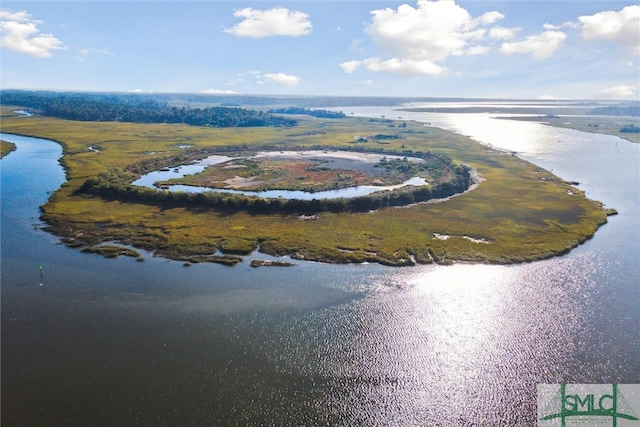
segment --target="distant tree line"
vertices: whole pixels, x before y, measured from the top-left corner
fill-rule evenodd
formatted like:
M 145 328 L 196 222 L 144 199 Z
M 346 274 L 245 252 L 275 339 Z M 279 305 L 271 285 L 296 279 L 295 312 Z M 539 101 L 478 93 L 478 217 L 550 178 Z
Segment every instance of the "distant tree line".
M 0 95 L 4 105 L 13 105 L 26 107 L 37 111 L 42 115 L 64 119 L 84 121 L 111 121 L 145 123 L 181 123 L 197 126 L 226 127 L 283 126 L 293 126 L 297 124 L 296 120 L 259 111 L 240 108 L 216 107 L 200 108 L 180 107 L 171 107 L 168 103 L 159 101 L 150 96 L 130 94 L 101 94 L 13 91 L 3 91 Z
M 174 192 L 130 185 L 140 171 L 147 171 L 158 163 L 147 162 L 143 165 L 135 165 L 128 169 L 112 169 L 86 181 L 79 190 L 80 193 L 90 194 L 112 200 L 133 201 L 140 203 L 147 203 L 164 207 L 181 207 L 207 208 L 236 211 L 242 210 L 254 214 L 313 214 L 321 212 L 366 212 L 386 207 L 403 206 L 438 198 L 444 198 L 466 191 L 473 182 L 468 167 L 455 164 L 446 156 L 437 156 L 428 152 L 429 159 L 438 157 L 446 170 L 446 180 L 441 179 L 431 185 L 417 186 L 410 186 L 360 197 L 350 198 L 318 199 L 309 200 L 274 198 L 264 198 L 223 192 L 207 191 L 199 193 Z
M 273 109 L 268 110 L 268 113 L 275 114 L 299 114 L 308 115 L 320 118 L 343 118 L 347 116 L 341 111 L 337 112 L 333 111 L 318 109 L 309 109 L 301 107 L 293 107 Z
M 178 100 L 185 102 L 203 104 L 212 104 L 236 106 L 245 105 L 262 106 L 285 105 L 292 105 L 309 108 L 321 108 L 351 106 L 401 106 L 408 103 L 431 102 L 442 102 L 487 101 L 496 102 L 495 98 L 480 99 L 474 98 L 415 97 L 363 96 L 300 96 L 282 95 L 278 96 L 233 94 L 213 94 L 179 93 L 166 94 L 158 93 L 147 96 L 152 96 L 156 99 L 166 101 L 173 101 Z
M 593 108 L 589 113 L 595 115 L 612 116 L 629 116 L 636 117 L 640 116 L 640 104 L 631 104 L 627 105 L 612 105 L 600 107 Z

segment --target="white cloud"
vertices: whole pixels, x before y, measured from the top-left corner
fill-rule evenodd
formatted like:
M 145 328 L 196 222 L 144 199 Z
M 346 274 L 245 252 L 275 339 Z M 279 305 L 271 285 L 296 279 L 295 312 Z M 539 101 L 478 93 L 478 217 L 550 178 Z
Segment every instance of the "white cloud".
M 635 95 L 637 88 L 638 87 L 626 85 L 619 85 L 603 89 L 600 92 L 601 95 L 614 98 L 620 98 Z
M 145 92 L 141 89 L 131 89 L 133 90 L 129 90 L 126 92 L 133 93 L 141 93 Z
M 473 55 L 479 55 L 487 53 L 490 50 L 488 46 L 476 45 L 477 46 L 472 46 L 468 48 L 465 50 L 465 54 L 472 56 Z
M 551 56 L 559 49 L 566 38 L 566 36 L 563 32 L 557 31 L 546 31 L 538 35 L 528 36 L 524 41 L 503 43 L 499 50 L 502 54 L 509 55 L 520 53 L 521 54 L 530 54 L 536 59 L 545 59 Z
M 499 12 L 495 11 L 488 12 L 475 19 L 467 11 L 451 0 L 418 0 L 415 7 L 403 3 L 396 9 L 387 8 L 371 11 L 372 19 L 367 28 L 368 34 L 388 59 L 372 58 L 344 62 L 340 65 L 346 73 L 351 73 L 361 66 L 371 71 L 440 75 L 446 73 L 446 68 L 438 63 L 453 55 L 477 54 L 487 52 L 489 48 L 484 48 L 478 44 L 468 48 L 469 42 L 486 40 L 487 28 L 481 27 L 493 24 L 505 16 Z
M 518 31 L 520 31 L 520 28 L 509 28 L 498 26 L 489 29 L 489 38 L 497 40 L 509 40 L 513 38 Z
M 568 28 L 577 29 L 581 26 L 579 24 L 575 22 L 568 21 L 558 25 L 556 25 L 547 23 L 543 24 L 543 28 L 546 30 L 559 30 L 563 28 Z
M 268 73 L 263 76 L 267 82 L 280 84 L 287 85 L 296 85 L 300 83 L 300 78 L 296 76 L 284 74 L 285 73 Z
M 47 58 L 52 56 L 51 50 L 64 49 L 62 42 L 51 34 L 42 33 L 38 27 L 43 22 L 33 19 L 29 13 L 25 11 L 17 12 L 12 12 L 5 10 L 0 10 L 0 46 L 38 58 Z
M 258 10 L 250 8 L 245 8 L 235 11 L 234 16 L 238 18 L 244 18 L 244 20 L 229 29 L 224 32 L 242 37 L 259 38 L 274 36 L 299 36 L 311 33 L 312 25 L 307 14 L 298 11 L 294 11 L 280 7 L 267 10 Z
M 640 54 L 640 5 L 625 6 L 621 11 L 605 11 L 592 15 L 579 17 L 578 20 L 582 25 L 582 36 L 586 41 L 601 39 L 618 42 L 630 49 L 635 54 Z
M 377 44 L 387 53 L 400 58 L 427 59 L 434 61 L 444 60 L 451 55 L 460 53 L 470 36 L 470 32 L 476 28 L 478 23 L 474 20 L 467 11 L 452 1 L 437 1 L 419 0 L 416 8 L 405 4 L 400 6 L 395 10 L 389 8 L 372 11 L 372 22 L 368 28 L 368 32 Z
M 497 11 L 492 11 L 484 14 L 477 19 L 478 22 L 483 25 L 489 25 L 494 23 L 504 18 L 503 14 Z
M 208 89 L 204 91 L 204 93 L 209 94 L 234 94 L 238 92 L 236 92 L 231 90 L 221 89 Z
M 356 72 L 357 68 L 362 67 L 369 71 L 376 72 L 387 72 L 406 75 L 411 74 L 423 74 L 436 76 L 446 74 L 447 69 L 438 65 L 431 61 L 426 60 L 420 61 L 408 59 L 404 60 L 395 58 L 385 60 L 378 58 L 368 58 L 361 61 L 356 60 L 352 61 L 348 61 L 340 64 L 341 68 L 347 73 L 351 73 Z
M 359 66 L 361 65 L 362 61 L 356 60 L 350 60 L 352 61 L 347 61 L 340 64 L 340 66 L 343 70 L 345 72 L 349 74 L 350 74 L 356 71 Z

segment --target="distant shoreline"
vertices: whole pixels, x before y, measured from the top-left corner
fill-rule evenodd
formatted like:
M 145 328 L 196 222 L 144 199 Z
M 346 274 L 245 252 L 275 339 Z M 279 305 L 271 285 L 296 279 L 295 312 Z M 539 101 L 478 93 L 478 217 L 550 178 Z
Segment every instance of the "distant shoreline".
M 537 116 L 535 117 L 501 117 L 500 119 L 514 120 L 519 121 L 532 121 L 555 127 L 572 129 L 585 132 L 616 136 L 633 143 L 640 143 L 640 133 L 628 133 L 620 132 L 620 128 L 626 125 L 633 124 L 640 127 L 640 118 L 636 117 L 598 116 L 572 116 L 568 117 L 558 116 L 553 117 L 543 116 Z
M 594 106 L 528 106 L 515 109 L 511 107 L 500 107 L 492 105 L 476 106 L 452 107 L 444 106 L 399 108 L 397 111 L 420 113 L 458 113 L 479 114 L 483 113 L 490 114 L 514 114 L 514 109 L 520 114 L 532 116 L 518 116 L 494 117 L 500 119 L 536 122 L 556 127 L 573 129 L 579 131 L 609 135 L 613 135 L 634 143 L 640 143 L 640 133 L 633 133 L 619 132 L 624 126 L 633 125 L 640 127 L 640 117 L 632 116 L 615 116 L 593 115 L 587 114 Z
M 580 106 L 530 106 L 515 108 L 509 106 L 505 107 L 500 107 L 493 105 L 482 105 L 478 106 L 466 106 L 456 107 L 444 106 L 422 107 L 404 107 L 397 110 L 400 111 L 426 113 L 477 113 L 500 114 L 514 114 L 514 110 L 521 114 L 545 115 L 551 112 L 559 114 L 580 115 L 584 115 L 588 109 L 592 109 L 593 106 L 584 107 Z

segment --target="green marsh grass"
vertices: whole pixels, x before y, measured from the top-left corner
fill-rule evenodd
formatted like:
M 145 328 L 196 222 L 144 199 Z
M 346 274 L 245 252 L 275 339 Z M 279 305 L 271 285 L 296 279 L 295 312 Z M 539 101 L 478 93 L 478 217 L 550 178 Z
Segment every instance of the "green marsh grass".
M 512 155 L 497 151 L 457 134 L 411 122 L 406 127 L 391 126 L 387 121 L 353 118 L 334 120 L 301 117 L 299 126 L 291 128 L 205 128 L 182 125 L 82 122 L 36 117 L 5 117 L 2 131 L 57 140 L 64 148 L 63 162 L 68 180 L 42 208 L 43 218 L 51 231 L 61 236 L 67 244 L 78 246 L 114 241 L 157 252 L 173 259 L 202 256 L 205 261 L 219 250 L 226 254 L 244 255 L 259 247 L 265 253 L 330 262 L 378 262 L 391 265 L 434 262 L 445 263 L 453 262 L 512 263 L 542 259 L 562 254 L 591 237 L 608 216 L 601 203 L 587 199 L 582 192 L 548 172 Z M 304 220 L 295 215 L 255 215 L 245 212 L 220 211 L 182 207 L 166 208 L 140 203 L 115 201 L 79 194 L 78 190 L 86 180 L 112 168 L 123 168 L 147 159 L 172 157 L 184 152 L 186 144 L 195 149 L 214 147 L 238 146 L 246 150 L 274 149 L 283 150 L 291 146 L 380 149 L 431 152 L 446 155 L 477 170 L 483 182 L 476 189 L 441 202 L 420 204 L 401 208 L 387 208 L 369 213 L 321 213 L 315 220 Z M 365 142 L 355 142 L 357 137 L 378 134 L 398 134 L 400 139 L 388 139 L 383 146 L 370 138 Z M 436 234 L 450 237 L 446 241 L 435 238 Z M 99 147 L 100 152 L 90 151 L 88 147 Z

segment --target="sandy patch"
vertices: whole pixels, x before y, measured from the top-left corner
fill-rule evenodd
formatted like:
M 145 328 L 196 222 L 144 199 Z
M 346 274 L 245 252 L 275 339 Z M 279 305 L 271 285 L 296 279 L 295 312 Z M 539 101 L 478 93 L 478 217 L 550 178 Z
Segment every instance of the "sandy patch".
M 491 242 L 483 238 L 478 238 L 480 239 L 469 237 L 471 236 L 462 236 L 462 238 L 470 241 L 475 243 L 488 244 Z
M 233 189 L 240 188 L 262 184 L 263 182 L 258 180 L 256 177 L 242 177 L 236 176 L 233 178 L 231 178 L 224 181 L 227 186 L 226 188 L 231 188 Z
M 296 159 L 305 158 L 328 158 L 343 159 L 367 163 L 377 163 L 384 158 L 391 159 L 401 159 L 406 156 L 385 155 L 381 154 L 343 151 L 332 151 L 310 150 L 308 151 L 297 151 L 261 152 L 254 156 L 255 158 L 264 157 L 275 157 Z M 415 157 L 407 157 L 408 161 L 422 162 L 425 160 Z

